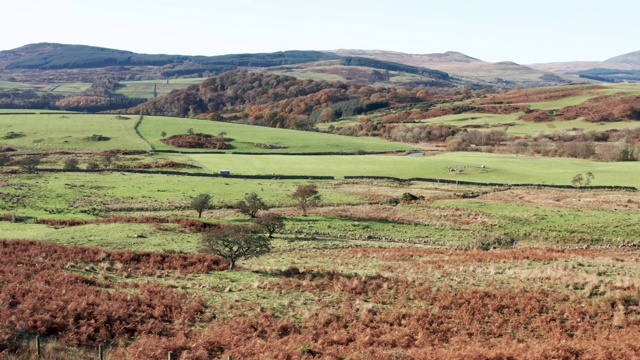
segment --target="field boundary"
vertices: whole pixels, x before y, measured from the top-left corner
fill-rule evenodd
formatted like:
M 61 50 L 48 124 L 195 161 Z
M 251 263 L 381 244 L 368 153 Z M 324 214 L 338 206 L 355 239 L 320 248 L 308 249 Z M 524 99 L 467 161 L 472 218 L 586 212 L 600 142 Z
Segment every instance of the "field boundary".
M 637 191 L 637 187 L 627 186 L 606 185 L 598 186 L 582 186 L 578 187 L 571 185 L 538 184 L 526 183 L 515 183 L 511 184 L 507 183 L 487 183 L 458 180 L 429 178 L 401 178 L 386 176 L 349 176 L 345 175 L 344 180 L 353 179 L 389 180 L 393 181 L 402 182 L 419 181 L 424 182 L 441 183 L 461 185 L 491 186 L 508 187 L 526 187 L 549 188 L 571 189 L 594 190 L 620 190 Z
M 324 175 L 295 175 L 273 174 L 256 174 L 252 175 L 244 174 L 232 174 L 226 175 L 215 173 L 191 173 L 178 171 L 158 170 L 153 171 L 133 169 L 99 169 L 97 170 L 40 168 L 36 171 L 55 173 L 75 172 L 86 173 L 112 173 L 116 172 L 155 175 L 172 175 L 198 177 L 213 177 L 226 178 L 249 179 L 265 179 L 318 180 L 336 180 L 336 176 Z M 343 180 L 356 180 L 360 179 L 369 180 L 387 180 L 401 182 L 409 182 L 414 181 L 449 184 L 460 185 L 485 186 L 508 187 L 552 188 L 582 190 L 616 190 L 637 191 L 637 187 L 627 186 L 606 185 L 596 186 L 582 186 L 578 187 L 571 185 L 538 184 L 532 183 L 488 183 L 446 179 L 430 178 L 401 178 L 386 176 L 354 176 L 344 175 Z
M 154 146 L 145 138 L 142 136 L 138 129 L 139 126 L 144 118 L 143 114 L 142 116 L 141 114 L 138 119 L 134 125 L 133 129 L 137 136 L 145 143 L 146 143 L 149 148 L 151 152 L 154 152 L 155 150 Z
M 314 180 L 335 180 L 335 176 L 303 175 L 266 174 L 244 175 L 233 175 L 235 174 L 224 175 L 216 173 L 192 173 L 176 171 L 159 170 L 153 171 L 130 169 L 100 169 L 96 170 L 76 169 L 64 169 L 40 168 L 36 170 L 40 172 L 59 173 L 73 172 L 78 173 L 130 173 L 154 175 L 173 175 L 199 177 L 239 178 L 240 179 L 269 179 Z

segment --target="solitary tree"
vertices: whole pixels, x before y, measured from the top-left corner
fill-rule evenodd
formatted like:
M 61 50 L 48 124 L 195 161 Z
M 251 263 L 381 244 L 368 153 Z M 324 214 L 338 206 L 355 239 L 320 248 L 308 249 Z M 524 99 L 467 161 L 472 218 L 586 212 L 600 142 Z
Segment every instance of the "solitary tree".
M 271 244 L 270 239 L 260 233 L 260 230 L 254 226 L 232 224 L 230 225 L 224 225 L 218 228 L 210 228 L 207 232 L 203 233 L 200 246 L 201 251 L 222 257 L 230 262 L 229 270 L 234 270 L 237 261 L 242 258 L 246 259 L 259 256 L 267 253 L 271 251 Z
M 166 136 L 168 134 L 164 131 L 161 132 L 161 137 L 164 139 Z
M 94 160 L 90 160 L 86 165 L 86 169 L 89 170 L 98 170 L 100 169 L 100 165 Z
M 41 161 L 39 157 L 35 156 L 27 156 L 20 161 L 20 166 L 24 171 L 29 172 L 34 172 L 37 168 Z
M 316 205 L 320 201 L 321 197 L 315 184 L 311 184 L 307 185 L 300 185 L 296 190 L 291 196 L 298 201 L 298 207 L 303 210 L 303 215 L 306 216 L 308 207 Z
M 66 170 L 76 170 L 78 169 L 79 161 L 75 158 L 69 158 L 64 161 L 64 163 L 63 168 Z
M 208 194 L 202 193 L 204 194 L 200 194 L 192 199 L 190 203 L 190 208 L 198 212 L 198 218 L 200 218 L 202 214 L 202 212 L 210 207 L 211 196 Z
M 254 219 L 253 218 L 253 223 L 260 227 L 268 233 L 268 237 L 271 238 L 273 234 L 283 229 L 284 227 L 284 217 L 273 213 L 268 213 Z
M 10 163 L 10 157 L 6 154 L 0 154 L 0 166 L 4 166 Z
M 245 196 L 244 200 L 239 201 L 236 205 L 236 208 L 243 214 L 250 216 L 251 218 L 255 218 L 258 211 L 261 210 L 268 210 L 269 208 L 267 204 L 254 192 L 253 192 Z
M 591 182 L 595 177 L 592 172 L 587 172 L 585 176 L 584 176 L 580 173 L 576 175 L 572 178 L 571 184 L 574 186 L 579 187 L 584 186 L 588 186 L 592 183 Z

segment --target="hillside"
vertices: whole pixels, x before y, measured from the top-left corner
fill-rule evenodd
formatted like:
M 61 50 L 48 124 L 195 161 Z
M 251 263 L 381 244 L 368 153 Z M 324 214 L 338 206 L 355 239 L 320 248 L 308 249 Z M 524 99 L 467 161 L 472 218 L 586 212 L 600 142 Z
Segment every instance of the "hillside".
M 21 81 L 36 82 L 40 80 L 53 81 L 91 81 L 100 76 L 110 76 L 122 80 L 171 78 L 189 76 L 213 75 L 240 68 L 261 69 L 336 60 L 341 67 L 363 67 L 378 70 L 400 72 L 425 76 L 429 79 L 448 80 L 450 76 L 443 72 L 422 67 L 352 56 L 342 57 L 328 52 L 291 50 L 271 53 L 233 54 L 213 56 L 170 55 L 162 54 L 140 54 L 128 51 L 81 45 L 73 45 L 45 43 L 27 45 L 13 50 L 0 51 L 0 76 L 7 79 L 16 79 Z
M 63 69 L 98 68 L 113 66 L 170 66 L 164 71 L 180 71 L 189 68 L 194 72 L 227 70 L 242 66 L 266 67 L 336 58 L 335 55 L 314 51 L 287 51 L 271 53 L 253 54 L 239 54 L 215 56 L 194 56 L 155 54 L 140 54 L 128 51 L 81 45 L 74 45 L 41 43 L 27 45 L 17 49 L 0 52 L 0 62 L 4 69 L 33 69 L 40 70 Z M 178 67 L 184 67 L 184 69 L 174 69 Z
M 390 61 L 413 66 L 425 67 L 442 71 L 471 82 L 502 87 L 514 87 L 518 85 L 526 87 L 549 86 L 567 82 L 568 78 L 562 77 L 549 77 L 547 72 L 538 70 L 509 61 L 493 63 L 483 61 L 458 52 L 449 51 L 444 53 L 426 54 L 409 54 L 397 52 L 374 50 L 370 51 L 362 50 L 341 49 L 333 53 L 342 56 L 356 56 L 370 58 L 385 61 Z
M 209 119 L 221 119 L 223 115 L 232 120 L 243 120 L 269 126 L 299 129 L 310 129 L 318 122 L 332 121 L 343 116 L 351 116 L 395 105 L 416 103 L 426 100 L 428 93 L 422 88 L 414 88 L 410 90 L 335 82 L 306 80 L 301 80 L 294 77 L 267 73 L 257 73 L 238 70 L 227 72 L 182 90 L 177 90 L 127 110 L 131 114 L 141 114 L 184 117 L 188 116 Z
M 634 52 L 633 52 L 617 56 L 609 59 L 605 61 L 605 63 L 614 64 L 624 64 L 634 66 L 640 66 L 640 51 L 636 51 Z

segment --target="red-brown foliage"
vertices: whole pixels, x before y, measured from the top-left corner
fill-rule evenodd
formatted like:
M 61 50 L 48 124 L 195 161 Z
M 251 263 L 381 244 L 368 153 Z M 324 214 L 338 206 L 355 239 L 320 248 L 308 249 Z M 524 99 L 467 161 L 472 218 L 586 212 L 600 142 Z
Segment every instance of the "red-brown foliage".
M 524 103 L 529 103 L 551 101 L 569 97 L 583 95 L 590 90 L 594 90 L 605 89 L 605 87 L 596 85 L 578 87 L 574 86 L 568 86 L 552 88 L 525 89 L 509 91 L 491 95 L 482 98 L 477 101 L 478 104 L 501 104 Z
M 113 157 L 119 155 L 138 155 L 145 154 L 148 152 L 144 150 L 136 150 L 114 149 L 110 149 L 112 150 L 107 150 L 99 152 L 96 153 L 96 155 L 104 157 Z
M 5 338 L 12 333 L 23 332 L 54 336 L 69 344 L 93 344 L 109 340 L 119 341 L 146 334 L 172 336 L 200 321 L 205 310 L 203 301 L 160 285 L 135 283 L 120 283 L 74 274 L 71 270 L 85 265 L 85 271 L 96 271 L 95 266 L 104 270 L 124 274 L 143 274 L 152 275 L 160 271 L 170 270 L 185 273 L 205 273 L 228 267 L 222 259 L 204 255 L 165 254 L 155 253 L 111 252 L 95 248 L 77 247 L 66 247 L 55 244 L 30 241 L 6 241 L 0 241 L 0 337 Z
M 618 295 L 590 297 L 566 289 L 505 284 L 500 278 L 483 286 L 464 284 L 454 286 L 424 277 L 409 279 L 400 274 L 363 276 L 319 269 L 311 270 L 292 268 L 265 274 L 270 280 L 255 284 L 263 291 L 278 295 L 288 293 L 316 297 L 304 303 L 300 318 L 281 313 L 281 305 L 248 301 L 222 302 L 214 308 L 206 308 L 201 300 L 162 286 L 136 283 L 125 284 L 74 274 L 69 263 L 110 264 L 119 253 L 87 248 L 68 247 L 36 242 L 0 241 L 0 341 L 0 346 L 11 349 L 16 331 L 54 335 L 69 344 L 97 343 L 106 339 L 114 340 L 110 356 L 119 359 L 164 359 L 171 350 L 179 360 L 224 358 L 228 355 L 241 359 L 267 358 L 280 359 L 316 358 L 385 359 L 550 359 L 636 359 L 640 354 L 637 337 L 640 326 L 639 289 L 633 284 L 622 285 L 606 284 L 607 289 L 616 291 Z M 393 249 L 352 249 L 335 252 L 335 260 L 371 256 L 382 262 L 421 264 L 427 270 L 441 267 L 443 276 L 458 276 L 460 264 L 514 261 L 545 263 L 560 259 L 610 257 L 635 258 L 635 253 L 618 250 L 567 250 L 528 248 L 488 252 L 397 248 Z M 162 269 L 160 259 L 143 257 L 150 268 Z M 617 324 L 612 320 L 614 312 L 624 311 L 624 319 Z M 210 311 L 225 312 L 219 319 L 211 316 Z M 124 265 L 139 259 L 133 255 Z
M 500 106 L 492 105 L 485 105 L 476 107 L 472 112 L 478 113 L 495 114 L 511 114 L 520 112 L 529 109 L 529 105 L 498 105 Z
M 215 224 L 193 219 L 179 218 L 168 218 L 148 216 L 137 217 L 115 216 L 109 218 L 89 220 L 65 219 L 64 220 L 56 219 L 38 219 L 39 223 L 51 226 L 62 227 L 68 227 L 85 225 L 90 224 L 128 223 L 143 224 L 156 224 L 171 223 L 176 224 L 190 231 L 198 232 L 202 232 L 211 227 L 219 226 L 219 224 Z M 8 221 L 12 219 L 10 215 L 6 215 L 7 219 L 0 218 L 0 220 Z
M 519 117 L 519 120 L 537 122 L 551 122 L 555 120 L 554 117 L 549 114 L 549 111 L 545 110 L 535 110 L 530 112 L 529 112 Z
M 594 122 L 605 122 L 625 120 L 640 120 L 640 96 L 626 95 L 627 96 L 613 95 L 603 95 L 588 100 L 582 104 L 561 109 L 557 113 L 558 118 L 565 120 L 572 120 L 580 117 L 587 121 Z
M 221 149 L 229 149 L 233 147 L 226 143 L 225 138 L 202 133 L 197 133 L 193 134 L 182 134 L 174 135 L 162 140 L 165 144 L 177 147 L 184 148 L 194 148 Z

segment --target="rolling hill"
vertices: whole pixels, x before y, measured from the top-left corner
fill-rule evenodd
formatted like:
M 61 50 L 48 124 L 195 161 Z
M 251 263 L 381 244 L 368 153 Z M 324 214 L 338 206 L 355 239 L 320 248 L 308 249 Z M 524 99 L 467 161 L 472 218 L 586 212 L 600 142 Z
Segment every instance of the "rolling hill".
M 606 63 L 619 65 L 617 64 L 623 64 L 630 65 L 636 67 L 636 66 L 640 67 L 640 51 L 636 51 L 634 52 L 633 52 L 617 56 L 609 59 L 604 62 Z
M 376 50 L 361 50 L 341 49 L 333 53 L 342 56 L 356 56 L 405 64 L 413 66 L 426 67 L 446 72 L 469 82 L 487 85 L 513 87 L 517 85 L 528 87 L 556 85 L 570 81 L 570 77 L 549 77 L 548 72 L 535 69 L 508 61 L 493 63 L 483 61 L 458 52 L 451 51 L 443 53 L 425 54 L 409 54 L 397 52 Z
M 258 69 L 324 62 L 333 60 L 336 65 L 353 68 L 367 68 L 371 70 L 400 72 L 425 77 L 427 81 L 434 80 L 449 81 L 448 73 L 424 67 L 354 56 L 341 56 L 330 52 L 293 50 L 270 53 L 236 54 L 213 56 L 168 55 L 164 54 L 140 54 L 128 51 L 81 45 L 71 45 L 50 43 L 28 44 L 17 49 L 0 51 L 0 76 L 25 81 L 35 82 L 44 78 L 55 81 L 55 74 L 59 74 L 66 81 L 74 80 L 91 81 L 98 76 L 112 76 L 122 80 L 171 78 L 189 76 L 208 76 L 239 68 Z M 438 85 L 450 85 L 443 83 Z

